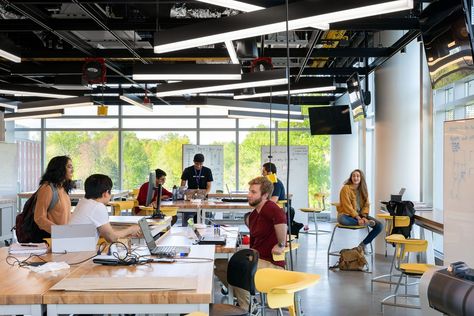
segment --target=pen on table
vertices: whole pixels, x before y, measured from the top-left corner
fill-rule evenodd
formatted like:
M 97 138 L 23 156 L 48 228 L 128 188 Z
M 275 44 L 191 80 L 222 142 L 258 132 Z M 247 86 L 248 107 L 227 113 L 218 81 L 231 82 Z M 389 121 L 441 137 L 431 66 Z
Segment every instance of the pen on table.
M 38 245 L 32 244 L 20 244 L 21 246 L 26 247 L 38 247 Z

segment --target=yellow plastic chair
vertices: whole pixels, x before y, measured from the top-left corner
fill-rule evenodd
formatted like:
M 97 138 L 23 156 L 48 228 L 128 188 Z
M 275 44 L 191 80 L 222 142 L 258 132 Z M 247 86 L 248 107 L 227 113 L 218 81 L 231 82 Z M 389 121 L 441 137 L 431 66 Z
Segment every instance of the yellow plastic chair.
M 289 245 L 285 247 L 283 253 L 279 255 L 275 254 L 272 254 L 272 257 L 274 261 L 285 261 L 285 267 L 286 265 L 286 255 L 290 252 L 290 248 Z M 299 243 L 292 242 L 291 245 L 291 250 L 296 252 L 299 247 Z
M 410 224 L 410 218 L 407 216 L 395 216 L 395 223 L 394 221 L 394 217 L 387 213 L 381 213 L 377 214 L 377 218 L 386 220 L 385 231 L 385 240 L 386 238 L 385 247 L 385 255 L 387 255 L 387 244 L 391 243 L 387 241 L 387 237 L 391 236 L 391 238 L 400 239 L 405 239 L 404 235 L 396 234 L 391 234 L 392 229 L 396 227 L 408 227 Z M 389 273 L 375 277 L 371 281 L 371 290 L 373 293 L 373 286 L 374 282 L 388 284 L 392 285 L 398 282 L 392 281 L 392 277 L 399 276 L 393 274 L 393 270 L 395 262 L 396 254 L 394 248 L 394 252 Z
M 137 188 L 135 190 L 134 188 L 131 192 L 131 196 L 135 201 L 138 197 L 139 191 L 141 189 Z
M 283 315 L 281 308 L 289 307 L 289 316 L 299 315 L 299 310 L 295 309 L 295 293 L 310 287 L 318 282 L 320 278 L 320 275 L 269 268 L 264 268 L 257 270 L 255 277 L 255 285 L 257 290 L 261 293 L 265 294 L 267 303 L 270 308 L 279 310 L 280 315 Z
M 407 278 L 410 277 L 419 279 L 426 271 L 434 266 L 434 265 L 423 263 L 409 263 L 408 261 L 410 253 L 415 253 L 426 252 L 429 243 L 425 240 L 417 239 L 405 239 L 402 235 L 397 234 L 386 237 L 386 241 L 395 244 L 395 250 L 396 262 L 395 267 L 400 273 L 400 274 L 394 293 L 384 298 L 381 302 L 382 314 L 384 311 L 384 305 L 415 309 L 421 309 L 420 305 L 397 303 L 397 298 L 403 297 L 408 298 L 408 297 L 417 298 L 420 296 L 416 294 L 407 294 L 407 286 L 417 284 L 418 282 L 409 284 L 405 281 L 405 294 L 399 294 L 398 291 L 403 277 Z
M 320 213 L 326 210 L 325 198 L 329 195 L 325 193 L 317 192 L 319 193 L 314 194 L 315 203 L 313 207 L 304 208 L 300 208 L 300 211 L 312 214 L 315 230 L 316 246 L 317 248 L 318 238 L 318 233 L 321 232 L 326 233 L 330 233 L 330 231 L 322 230 L 321 231 L 318 229 L 318 225 L 316 217 L 316 213 Z
M 130 213 L 134 207 L 139 205 L 137 200 L 128 200 L 126 201 L 113 201 L 109 202 L 109 205 L 113 208 L 112 212 L 114 216 L 120 216 L 122 212 L 122 211 L 126 210 L 126 211 L 130 210 Z

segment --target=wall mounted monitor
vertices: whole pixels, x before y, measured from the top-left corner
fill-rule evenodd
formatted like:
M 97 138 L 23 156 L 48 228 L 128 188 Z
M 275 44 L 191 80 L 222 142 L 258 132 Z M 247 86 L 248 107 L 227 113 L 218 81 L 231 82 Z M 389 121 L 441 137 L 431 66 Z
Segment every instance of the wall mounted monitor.
M 349 98 L 349 101 L 353 116 L 354 121 L 363 120 L 366 116 L 366 106 L 364 100 L 358 73 L 352 74 L 347 81 L 347 90 Z
M 469 14 L 470 10 L 464 0 L 442 0 L 431 3 L 420 15 L 420 26 L 433 89 L 438 89 L 474 73 L 471 31 L 470 19 Z
M 350 134 L 352 133 L 351 127 L 350 110 L 348 105 L 343 105 L 341 106 L 332 106 L 314 107 L 308 108 L 308 110 L 310 125 L 311 135 L 327 135 Z

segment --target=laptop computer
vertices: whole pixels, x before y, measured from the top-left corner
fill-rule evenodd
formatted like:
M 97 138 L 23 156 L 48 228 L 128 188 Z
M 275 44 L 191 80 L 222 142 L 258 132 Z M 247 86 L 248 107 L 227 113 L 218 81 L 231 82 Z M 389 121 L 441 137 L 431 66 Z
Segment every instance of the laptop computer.
M 138 222 L 143 234 L 145 241 L 150 252 L 150 254 L 160 257 L 172 258 L 178 255 L 183 256 L 187 256 L 190 251 L 190 247 L 182 246 L 157 246 L 155 240 L 161 235 L 158 233 L 154 237 L 146 219 L 147 218 L 141 218 Z
M 247 203 L 248 201 L 249 200 L 245 197 L 232 197 L 230 190 L 227 184 L 226 183 L 226 187 L 229 197 L 222 198 L 221 201 L 224 202 L 232 202 L 243 203 Z
M 402 201 L 402 197 L 404 193 L 406 190 L 407 189 L 402 187 L 399 192 L 398 194 L 392 194 L 391 197 L 391 201 L 401 202 Z
M 52 225 L 51 230 L 52 252 L 54 253 L 88 251 L 96 251 L 98 236 L 96 227 L 92 224 L 74 224 L 70 225 Z
M 206 197 L 207 193 L 205 189 L 187 189 L 184 194 L 185 194 L 185 199 L 188 200 L 197 199 L 204 200 Z
M 201 235 L 198 229 L 195 229 L 194 231 L 196 235 L 198 242 L 199 245 L 225 245 L 226 243 L 226 236 L 217 235 Z

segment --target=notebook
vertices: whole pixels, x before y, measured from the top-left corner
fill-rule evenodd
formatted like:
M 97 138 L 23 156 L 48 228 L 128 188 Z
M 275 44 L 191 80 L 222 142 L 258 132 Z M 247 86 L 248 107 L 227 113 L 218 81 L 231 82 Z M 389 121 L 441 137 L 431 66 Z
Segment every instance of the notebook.
M 226 236 L 217 235 L 208 235 L 202 236 L 199 231 L 198 229 L 194 229 L 195 233 L 198 240 L 198 244 L 203 245 L 210 245 L 208 244 L 217 245 L 225 245 L 226 243 Z
M 187 256 L 190 251 L 190 247 L 182 246 L 157 246 L 155 240 L 154 236 L 153 236 L 148 224 L 146 218 L 141 218 L 138 223 L 142 231 L 145 241 L 150 252 L 150 254 L 160 257 L 172 258 L 178 256 Z M 154 235 L 156 236 L 160 234 Z

